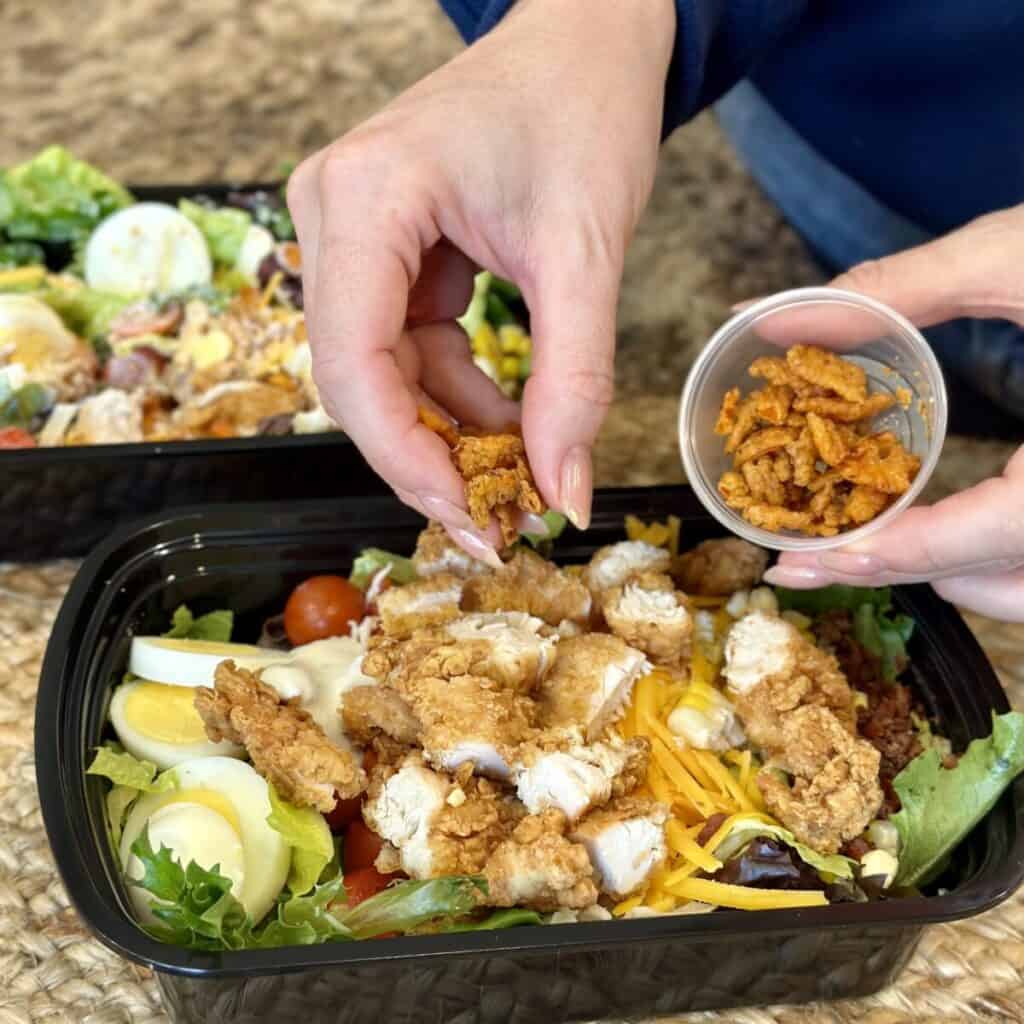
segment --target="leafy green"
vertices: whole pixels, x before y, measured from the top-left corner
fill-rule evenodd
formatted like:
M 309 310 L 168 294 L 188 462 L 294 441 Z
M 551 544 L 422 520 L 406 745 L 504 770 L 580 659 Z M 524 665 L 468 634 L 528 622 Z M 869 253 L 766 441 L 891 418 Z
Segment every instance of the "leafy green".
M 171 629 L 164 633 L 164 637 L 175 639 L 186 639 L 215 642 L 230 642 L 233 625 L 233 613 L 229 610 L 216 610 L 196 619 L 186 605 L 181 605 L 173 612 Z
M 214 261 L 220 265 L 233 266 L 236 262 L 243 242 L 252 222 L 251 214 L 243 210 L 231 207 L 210 208 L 182 198 L 178 205 L 180 211 L 200 229 L 207 243 Z
M 941 872 L 953 850 L 989 811 L 1007 787 L 1024 769 L 1024 713 L 1010 712 L 999 716 L 993 715 L 993 729 L 989 737 L 972 741 L 953 769 L 944 769 L 939 751 L 933 747 L 920 754 L 894 778 L 893 787 L 901 802 L 901 810 L 890 818 L 900 833 L 901 844 L 896 884 L 904 886 L 922 885 L 932 880 Z
M 513 283 L 504 279 L 492 275 L 490 282 L 490 291 L 498 295 L 508 301 L 514 301 L 522 298 L 520 289 Z
M 126 307 L 136 301 L 138 297 L 94 289 L 84 285 L 75 288 L 50 287 L 38 292 L 36 297 L 51 307 L 61 318 L 71 331 L 91 341 L 105 336 L 114 317 Z
M 11 240 L 28 239 L 45 242 L 73 242 L 87 236 L 98 223 L 110 214 L 132 203 L 134 198 L 119 184 L 92 166 L 76 158 L 61 146 L 49 146 L 25 163 L 8 169 L 0 178 L 0 227 Z
M 159 923 L 145 929 L 161 941 L 198 950 L 212 951 L 314 944 L 351 938 L 350 934 L 330 908 L 343 896 L 343 883 L 340 875 L 326 884 L 318 886 L 307 896 L 295 896 L 279 901 L 275 913 L 258 926 L 254 925 L 241 903 L 231 892 L 232 881 L 219 873 L 219 864 L 207 871 L 192 861 L 184 869 L 166 846 L 155 852 L 149 842 L 148 829 L 144 828 L 130 849 L 143 865 L 143 876 L 135 884 L 155 897 L 149 906 Z
M 449 876 L 425 880 L 401 882 L 386 889 L 349 910 L 342 916 L 342 921 L 356 938 L 366 938 L 390 932 L 405 932 L 435 918 L 455 918 L 466 915 L 478 905 L 478 894 L 487 892 L 486 882 L 480 876 Z
M 543 542 L 551 543 L 561 535 L 567 526 L 568 520 L 564 515 L 554 510 L 549 510 L 542 516 L 548 527 L 548 534 L 544 536 L 537 534 L 524 533 L 520 536 L 533 547 L 538 548 Z
M 173 788 L 176 783 L 173 775 L 169 773 L 160 774 L 156 765 L 148 761 L 136 759 L 132 754 L 118 750 L 109 744 L 98 748 L 95 756 L 85 773 L 106 778 L 116 785 L 128 787 L 140 792 L 155 793 L 164 792 Z
M 861 588 L 844 585 L 834 585 L 815 590 L 792 590 L 776 586 L 775 592 L 782 610 L 793 610 L 812 616 L 839 609 L 853 612 L 854 635 L 860 645 L 880 659 L 884 677 L 891 680 L 895 678 L 907 660 L 906 647 L 914 630 L 914 622 L 910 617 L 892 613 L 892 594 L 890 588 Z
M 542 916 L 535 911 L 521 908 L 512 908 L 495 911 L 481 920 L 452 922 L 439 930 L 446 932 L 462 932 L 496 930 L 531 925 L 539 925 L 544 923 Z
M 854 860 L 838 854 L 829 855 L 821 854 L 797 840 L 793 833 L 781 826 L 764 822 L 757 818 L 736 818 L 729 832 L 722 840 L 715 852 L 720 859 L 729 859 L 754 839 L 760 836 L 770 836 L 778 839 L 796 852 L 803 861 L 820 873 L 824 873 L 838 878 L 849 879 L 853 877 Z
M 4 243 L 0 242 L 0 270 L 11 269 L 24 266 L 41 265 L 45 263 L 45 253 L 39 245 L 30 241 L 15 241 Z
M 31 381 L 24 384 L 18 390 L 13 390 L 5 377 L 0 376 L 0 427 L 16 427 L 27 428 L 35 417 L 50 407 L 52 403 L 51 393 L 41 385 Z
M 323 816 L 314 809 L 306 807 L 300 808 L 286 802 L 278 795 L 273 785 L 268 785 L 271 810 L 267 823 L 280 834 L 292 849 L 292 859 L 288 882 L 289 889 L 293 894 L 302 895 L 311 890 L 334 855 L 334 846 L 330 830 Z
M 123 824 L 129 808 L 138 796 L 140 791 L 130 786 L 124 785 L 114 785 L 108 793 L 106 799 L 109 826 L 115 847 L 119 844 L 122 832 Z
M 494 292 L 492 280 L 492 289 L 486 299 L 486 317 L 489 323 L 495 327 L 517 324 L 517 320 L 503 299 Z
M 361 589 L 365 590 L 374 576 L 390 563 L 391 569 L 389 577 L 394 584 L 403 585 L 411 582 L 417 578 L 411 559 L 376 548 L 367 548 L 362 551 L 354 561 L 350 575 L 350 582 Z

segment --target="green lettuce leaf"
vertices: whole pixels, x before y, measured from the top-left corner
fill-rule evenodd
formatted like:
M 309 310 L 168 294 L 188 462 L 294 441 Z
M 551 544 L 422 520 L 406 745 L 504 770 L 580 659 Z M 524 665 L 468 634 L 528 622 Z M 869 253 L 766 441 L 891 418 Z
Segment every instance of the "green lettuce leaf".
M 796 852 L 803 861 L 817 871 L 842 879 L 853 879 L 855 861 L 838 854 L 827 855 L 821 854 L 797 840 L 793 833 L 781 826 L 763 822 L 755 818 L 738 818 L 715 850 L 715 855 L 720 859 L 729 859 L 741 850 L 750 842 L 760 836 L 770 836 L 778 839 Z
M 215 263 L 232 267 L 237 261 L 241 247 L 252 221 L 250 214 L 243 210 L 230 207 L 210 208 L 182 198 L 178 205 L 180 211 L 199 228 L 205 238 Z
M 334 941 L 350 941 L 353 937 L 336 910 L 344 900 L 343 880 L 340 875 L 315 887 L 308 895 L 294 896 L 278 904 L 276 916 L 270 918 L 253 933 L 250 943 L 253 948 L 272 948 L 290 945 L 311 945 Z
M 538 548 L 541 544 L 553 542 L 563 533 L 568 523 L 567 518 L 562 514 L 554 510 L 548 510 L 542 517 L 547 524 L 549 532 L 547 536 L 525 533 L 520 536 L 533 547 Z
M 486 319 L 487 307 L 487 298 L 492 279 L 491 272 L 483 271 L 474 277 L 474 289 L 472 297 L 466 311 L 457 321 L 470 338 L 474 336 Z
M 833 585 L 815 590 L 793 590 L 776 586 L 775 591 L 781 610 L 793 610 L 812 616 L 839 609 L 851 611 L 853 615 L 854 635 L 860 645 L 880 659 L 884 677 L 893 680 L 907 661 L 906 646 L 913 632 L 914 622 L 909 616 L 892 614 L 892 593 L 890 588 L 862 588 L 843 585 Z
M 137 300 L 135 296 L 126 295 L 94 289 L 83 285 L 79 287 L 50 287 L 38 292 L 36 297 L 47 304 L 57 313 L 72 332 L 92 342 L 107 334 L 112 320 L 125 308 Z
M 134 197 L 119 184 L 92 166 L 78 159 L 61 146 L 49 146 L 25 163 L 8 169 L 0 178 L 0 226 L 10 239 L 27 239 L 44 242 L 73 242 L 87 236 L 98 223 L 110 214 L 132 203 Z
M 908 764 L 893 780 L 893 787 L 901 802 L 901 810 L 890 818 L 899 831 L 901 840 L 897 884 L 904 886 L 922 885 L 934 879 L 944 868 L 951 853 L 989 811 L 1012 781 L 1024 770 L 1024 713 L 1010 712 L 1000 716 L 993 715 L 993 730 L 989 737 L 972 741 L 953 769 L 944 769 L 939 751 L 934 748 L 928 749 Z
M 460 921 L 452 922 L 439 930 L 443 932 L 462 932 L 496 930 L 531 925 L 540 925 L 544 923 L 543 917 L 535 911 L 521 908 L 509 908 L 495 911 L 480 921 Z
M 0 427 L 7 427 L 11 426 L 28 428 L 34 418 L 52 405 L 52 395 L 47 389 L 35 382 L 28 382 L 15 391 L 11 389 L 5 378 L 0 377 Z
M 159 774 L 159 769 L 151 762 L 137 759 L 129 753 L 118 750 L 111 746 L 106 745 L 98 748 L 94 759 L 86 770 L 87 774 L 105 777 L 116 785 L 130 788 L 138 792 L 155 793 L 164 792 L 173 788 L 176 784 L 173 775 L 169 773 Z
M 26 241 L 15 241 L 6 243 L 0 243 L 0 270 L 12 269 L 25 266 L 37 266 L 45 264 L 45 254 L 42 248 L 34 242 Z
M 268 785 L 271 813 L 267 819 L 268 824 L 278 832 L 292 849 L 292 859 L 288 882 L 289 890 L 296 895 L 304 895 L 312 889 L 334 855 L 334 844 L 330 830 L 322 814 L 311 808 L 300 808 L 286 802 L 277 793 L 273 785 Z
M 466 915 L 478 905 L 478 894 L 487 892 L 486 883 L 481 876 L 450 876 L 419 881 L 408 881 L 395 884 L 347 911 L 340 919 L 356 938 L 367 938 L 390 932 L 406 932 L 428 921 L 439 918 L 455 918 Z
M 115 847 L 119 845 L 124 822 L 129 809 L 137 798 L 140 791 L 133 787 L 125 785 L 114 785 L 108 793 L 106 799 L 108 818 L 113 843 Z
M 416 575 L 411 559 L 376 548 L 367 548 L 362 551 L 354 561 L 350 575 L 350 582 L 364 591 L 374 576 L 389 564 L 391 565 L 390 580 L 397 585 L 403 585 L 415 581 Z
M 233 625 L 233 613 L 229 610 L 218 610 L 195 619 L 188 607 L 182 604 L 173 612 L 171 629 L 164 633 L 164 637 L 175 639 L 188 639 L 213 642 L 230 642 Z

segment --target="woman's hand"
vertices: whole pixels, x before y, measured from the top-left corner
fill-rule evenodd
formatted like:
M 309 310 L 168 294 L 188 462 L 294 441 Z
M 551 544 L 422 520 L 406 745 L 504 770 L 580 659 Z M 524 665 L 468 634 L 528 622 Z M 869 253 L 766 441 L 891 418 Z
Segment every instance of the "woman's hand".
M 909 509 L 891 525 L 860 543 L 819 555 L 786 553 L 766 577 L 769 582 L 790 587 L 811 588 L 838 582 L 866 586 L 929 581 L 945 599 L 1000 620 L 1024 621 L 1024 447 L 1013 455 L 1002 475 L 929 506 Z M 833 282 L 834 286 L 867 294 L 891 306 L 922 327 L 962 317 L 1008 319 L 1024 327 L 1024 209 L 1023 205 L 982 218 L 939 240 L 891 257 L 856 267 Z
M 364 124 L 308 159 L 293 173 L 287 197 L 299 236 L 315 378 L 327 410 L 358 445 L 370 464 L 410 506 L 446 525 L 456 540 L 478 557 L 495 558 L 466 515 L 463 489 L 442 442 L 416 421 L 424 395 L 461 422 L 497 428 L 519 419 L 519 410 L 474 366 L 466 337 L 452 320 L 467 308 L 475 269 L 482 266 L 518 284 L 531 311 L 533 363 L 522 406 L 522 430 L 537 484 L 546 501 L 581 527 L 589 522 L 591 491 L 590 450 L 612 396 L 615 312 L 625 250 L 652 187 L 660 135 L 664 86 L 674 38 L 674 4 L 669 0 L 630 0 L 596 4 L 589 0 L 520 0 L 497 28 Z

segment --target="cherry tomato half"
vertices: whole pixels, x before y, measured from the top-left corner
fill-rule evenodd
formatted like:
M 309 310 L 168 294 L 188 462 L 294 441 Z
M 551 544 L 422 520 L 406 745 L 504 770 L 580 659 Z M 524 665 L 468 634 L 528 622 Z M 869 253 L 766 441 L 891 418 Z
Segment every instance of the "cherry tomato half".
M 372 867 L 366 867 L 344 875 L 343 883 L 347 898 L 347 904 L 349 908 L 353 907 L 382 891 L 394 880 L 401 876 L 396 874 L 382 874 Z
M 337 834 L 343 832 L 349 825 L 360 817 L 362 802 L 361 797 L 356 797 L 346 800 L 338 799 L 333 810 L 325 815 L 326 820 L 332 832 Z
M 7 427 L 0 429 L 0 449 L 12 449 L 33 448 L 37 447 L 34 437 L 28 432 L 20 428 L 14 427 Z
M 343 867 L 345 874 L 364 868 L 373 866 L 382 846 L 382 842 L 378 835 L 368 828 L 360 818 L 349 825 L 344 835 L 343 849 Z
M 364 604 L 363 593 L 348 580 L 337 576 L 317 576 L 309 579 L 297 586 L 288 599 L 284 613 L 285 630 L 289 640 L 295 647 L 325 638 L 346 635 L 352 622 L 357 621 L 362 617 Z

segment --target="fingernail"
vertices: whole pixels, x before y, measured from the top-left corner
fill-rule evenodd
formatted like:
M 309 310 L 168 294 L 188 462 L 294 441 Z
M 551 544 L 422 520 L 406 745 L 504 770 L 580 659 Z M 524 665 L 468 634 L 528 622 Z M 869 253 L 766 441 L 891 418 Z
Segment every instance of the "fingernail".
M 763 574 L 764 581 L 772 585 L 805 587 L 814 586 L 824 586 L 829 582 L 827 574 L 816 568 L 804 566 L 790 566 L 776 565 Z
M 522 512 L 519 515 L 519 524 L 520 532 L 547 538 L 550 532 L 548 525 L 543 517 L 532 513 Z
M 876 575 L 886 570 L 886 566 L 882 559 L 875 555 L 850 552 L 823 552 L 819 557 L 819 563 L 823 568 L 848 575 Z
M 495 549 L 476 533 L 472 531 L 449 526 L 453 539 L 471 555 L 494 569 L 500 569 L 503 564 Z
M 427 493 L 417 493 L 416 496 L 430 519 L 437 520 L 451 527 L 470 532 L 474 529 L 474 525 L 467 512 L 452 503 L 439 495 Z
M 592 495 L 591 464 L 589 451 L 585 446 L 579 445 L 571 449 L 563 459 L 560 472 L 559 500 L 563 512 L 578 530 L 584 530 L 589 526 Z

